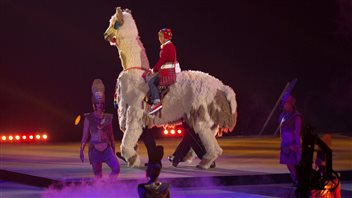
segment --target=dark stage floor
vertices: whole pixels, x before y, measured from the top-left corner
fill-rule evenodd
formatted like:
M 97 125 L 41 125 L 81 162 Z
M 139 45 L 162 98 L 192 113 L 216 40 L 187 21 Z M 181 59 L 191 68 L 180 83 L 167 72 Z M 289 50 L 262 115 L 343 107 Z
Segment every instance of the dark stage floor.
M 160 180 L 171 183 L 171 197 L 294 197 L 294 188 L 290 181 L 289 175 L 286 166 L 279 164 L 279 137 L 261 136 L 263 137 L 233 137 L 219 138 L 219 142 L 224 151 L 223 155 L 218 158 L 216 168 L 207 170 L 200 170 L 195 167 L 200 160 L 195 158 L 191 164 L 184 163 L 175 168 L 168 162 L 166 157 L 172 153 L 180 139 L 158 139 L 157 143 L 164 146 L 165 152 Z M 93 181 L 93 174 L 88 161 L 81 163 L 79 156 L 79 142 L 76 143 L 18 144 L 0 144 L 1 159 L 0 164 L 1 173 L 0 188 L 0 197 L 106 197 L 137 197 L 137 183 L 146 182 L 144 167 L 138 168 L 128 168 L 124 162 L 120 160 L 121 172 L 116 182 L 108 180 L 109 169 L 104 164 L 104 178 L 100 181 Z M 351 137 L 340 135 L 333 135 L 333 169 L 341 173 L 341 183 L 343 197 L 352 197 L 352 141 Z M 144 146 L 141 142 L 139 149 L 143 163 L 148 160 Z M 58 181 L 65 185 L 54 188 L 47 188 L 52 181 Z

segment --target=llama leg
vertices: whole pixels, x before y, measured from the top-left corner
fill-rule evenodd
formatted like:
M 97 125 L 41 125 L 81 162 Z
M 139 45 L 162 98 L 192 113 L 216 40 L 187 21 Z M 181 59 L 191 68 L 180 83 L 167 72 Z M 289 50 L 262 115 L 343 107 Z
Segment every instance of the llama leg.
M 214 137 L 215 149 L 218 156 L 222 155 L 223 151 L 223 150 L 220 146 L 216 138 L 216 135 L 212 136 Z M 216 131 L 212 134 L 217 134 L 217 128 Z
M 142 133 L 142 129 L 140 128 L 138 129 L 126 129 L 126 131 L 124 133 L 120 147 L 122 156 L 126 159 L 127 162 L 129 167 L 138 167 L 140 164 L 140 160 L 139 156 L 134 148 L 137 143 L 139 138 Z
M 206 154 L 203 156 L 201 161 L 199 165 L 200 168 L 204 169 L 208 169 L 213 162 L 218 157 L 218 153 L 217 149 L 218 149 L 216 146 L 217 142 L 213 134 L 213 133 L 208 125 L 208 123 L 204 121 L 200 121 L 202 122 L 197 122 L 197 123 L 194 127 L 195 132 L 199 135 L 199 137 L 203 144 L 206 150 Z

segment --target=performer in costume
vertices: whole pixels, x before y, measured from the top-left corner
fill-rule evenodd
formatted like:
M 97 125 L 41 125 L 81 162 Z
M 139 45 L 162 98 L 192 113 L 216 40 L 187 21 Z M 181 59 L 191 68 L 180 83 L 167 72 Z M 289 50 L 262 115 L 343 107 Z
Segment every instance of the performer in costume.
M 281 143 L 280 160 L 280 164 L 287 164 L 288 169 L 291 175 L 292 180 L 294 184 L 297 184 L 297 176 L 295 166 L 299 164 L 301 155 L 301 139 L 300 141 L 301 134 L 302 116 L 296 109 L 295 104 L 296 100 L 290 93 L 286 93 L 282 98 L 281 107 L 283 110 L 279 117 L 280 127 Z
M 113 115 L 108 113 L 104 113 L 105 107 L 105 90 L 103 82 L 99 79 L 94 79 L 92 86 L 92 101 L 94 112 L 85 114 L 85 118 L 84 122 L 83 133 L 80 150 L 80 158 L 84 163 L 84 151 L 87 140 L 90 134 L 90 142 L 88 151 L 90 164 L 92 165 L 93 171 L 97 178 L 102 178 L 102 162 L 106 163 L 111 169 L 110 177 L 113 177 L 118 175 L 120 171 L 120 166 L 118 161 L 115 155 L 115 141 L 113 133 L 112 122 Z
M 159 176 L 162 168 L 161 160 L 164 154 L 162 146 L 157 146 L 155 152 L 150 157 L 150 162 L 147 167 L 146 171 L 146 175 L 149 180 L 147 183 L 143 183 L 138 185 L 138 191 L 139 197 L 144 198 L 148 197 L 163 198 L 169 198 L 170 196 L 169 185 L 168 183 L 160 182 L 158 179 Z
M 172 164 L 175 168 L 180 162 L 184 162 L 188 160 L 188 159 L 192 159 L 193 152 L 191 151 L 191 147 L 199 159 L 202 159 L 206 152 L 206 150 L 200 139 L 198 134 L 197 134 L 190 128 L 185 124 L 183 125 L 184 129 L 184 135 L 181 142 L 178 145 L 174 153 L 170 156 L 168 156 L 168 160 L 173 163 Z M 215 168 L 216 166 L 215 161 L 211 164 L 210 168 Z M 198 166 L 196 167 L 200 168 L 202 167 Z
M 172 34 L 171 29 L 163 28 L 165 29 L 161 29 L 158 33 L 159 38 L 159 42 L 161 43 L 160 49 L 161 49 L 160 53 L 160 57 L 158 61 L 152 70 L 154 74 L 154 75 L 148 82 L 149 87 L 151 95 L 151 99 L 153 104 L 150 109 L 149 114 L 152 114 L 158 111 L 162 108 L 162 106 L 159 93 L 158 86 L 160 82 L 160 74 L 159 74 L 161 69 L 174 69 L 174 73 L 179 72 L 180 70 L 178 62 L 177 64 L 176 53 L 176 49 L 174 45 L 171 41 L 172 37 Z

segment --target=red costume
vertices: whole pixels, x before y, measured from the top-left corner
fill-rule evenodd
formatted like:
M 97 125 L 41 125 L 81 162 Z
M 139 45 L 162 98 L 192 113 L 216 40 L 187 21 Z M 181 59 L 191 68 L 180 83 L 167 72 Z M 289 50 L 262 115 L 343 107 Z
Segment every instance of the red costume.
M 168 41 L 161 45 L 160 57 L 158 61 L 154 67 L 153 66 L 153 70 L 154 72 L 158 72 L 161 67 L 165 64 L 168 63 L 173 64 L 177 62 L 176 55 L 176 49 L 175 47 L 171 41 Z
M 160 57 L 157 63 L 153 68 L 153 72 L 158 74 L 152 77 L 148 82 L 149 90 L 150 88 L 151 99 L 153 104 L 148 114 L 152 114 L 156 112 L 162 108 L 159 91 L 157 86 L 168 87 L 176 82 L 176 71 L 181 71 L 176 59 L 176 51 L 175 47 L 171 41 L 172 37 L 172 33 L 170 29 L 164 28 L 159 31 L 159 40 L 162 44 L 161 46 Z

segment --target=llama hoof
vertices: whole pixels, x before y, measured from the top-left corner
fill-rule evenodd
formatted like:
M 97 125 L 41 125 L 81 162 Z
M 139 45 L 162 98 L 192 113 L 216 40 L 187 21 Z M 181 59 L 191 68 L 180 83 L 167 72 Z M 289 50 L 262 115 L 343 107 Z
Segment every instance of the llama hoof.
M 138 155 L 134 155 L 127 160 L 128 162 L 128 167 L 139 167 L 139 162 L 140 164 L 139 160 Z
M 200 169 L 205 170 L 211 168 L 216 168 L 216 164 L 215 161 L 208 167 L 201 165 L 198 164 L 196 167 Z
M 116 155 L 117 157 L 125 162 L 127 161 L 125 159 L 120 152 L 116 152 Z
M 216 165 L 215 160 L 210 166 L 210 168 L 216 168 Z
M 214 161 L 215 160 L 205 158 L 204 157 L 201 161 L 196 167 L 204 170 L 207 169 L 209 169 L 212 164 Z

